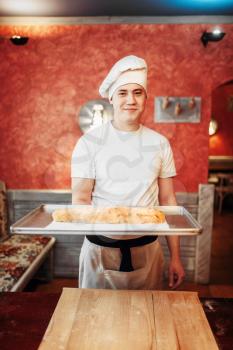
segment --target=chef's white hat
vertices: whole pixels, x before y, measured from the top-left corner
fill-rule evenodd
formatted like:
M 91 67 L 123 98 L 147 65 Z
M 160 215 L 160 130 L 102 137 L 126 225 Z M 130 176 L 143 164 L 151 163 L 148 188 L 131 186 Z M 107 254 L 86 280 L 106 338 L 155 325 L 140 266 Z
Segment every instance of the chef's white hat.
M 111 69 L 99 88 L 99 92 L 102 97 L 111 99 L 112 96 L 115 90 L 119 87 L 126 84 L 133 83 L 137 84 L 143 87 L 147 92 L 147 65 L 144 59 L 138 57 L 133 55 L 129 55 L 117 61 Z

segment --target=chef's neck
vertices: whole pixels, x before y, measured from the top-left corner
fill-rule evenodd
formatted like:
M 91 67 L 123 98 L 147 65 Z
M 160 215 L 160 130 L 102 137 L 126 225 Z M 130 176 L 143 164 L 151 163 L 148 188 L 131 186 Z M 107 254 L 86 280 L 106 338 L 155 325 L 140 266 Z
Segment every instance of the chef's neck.
M 121 131 L 131 132 L 132 131 L 137 131 L 140 127 L 140 123 L 139 121 L 129 122 L 122 122 L 118 120 L 114 120 L 114 118 L 111 122 L 113 127 L 118 130 Z

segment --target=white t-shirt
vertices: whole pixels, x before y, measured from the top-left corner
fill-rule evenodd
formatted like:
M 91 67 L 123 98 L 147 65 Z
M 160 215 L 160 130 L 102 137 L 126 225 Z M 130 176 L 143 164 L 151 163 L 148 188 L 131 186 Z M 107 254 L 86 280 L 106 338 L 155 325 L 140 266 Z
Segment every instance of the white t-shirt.
M 79 139 L 72 154 L 71 177 L 89 178 L 95 179 L 95 183 L 92 195 L 92 204 L 96 206 L 149 206 L 158 205 L 158 178 L 168 178 L 176 175 L 173 154 L 168 140 L 162 135 L 140 124 L 139 130 L 129 132 L 117 130 L 113 126 L 111 120 L 105 124 L 90 130 Z

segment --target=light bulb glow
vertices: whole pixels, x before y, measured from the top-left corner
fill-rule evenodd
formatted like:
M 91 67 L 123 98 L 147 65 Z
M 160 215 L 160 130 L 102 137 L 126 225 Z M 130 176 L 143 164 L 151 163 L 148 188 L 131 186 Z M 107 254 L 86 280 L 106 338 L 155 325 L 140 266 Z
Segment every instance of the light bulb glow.
M 211 32 L 215 35 L 219 35 L 221 33 L 220 29 L 215 29 Z
M 218 124 L 216 120 L 212 119 L 211 120 L 209 124 L 209 136 L 211 136 L 215 134 L 217 132 L 218 128 Z
M 0 4 L 0 9 L 3 14 L 5 13 L 8 15 L 20 15 L 24 16 L 29 15 L 36 15 L 40 12 L 40 15 L 46 15 L 46 13 L 51 12 L 56 8 L 59 8 L 59 3 L 60 2 L 56 3 L 56 0 L 33 0 L 35 1 L 27 0 L 20 0 L 22 1 L 14 0 L 7 0 Z

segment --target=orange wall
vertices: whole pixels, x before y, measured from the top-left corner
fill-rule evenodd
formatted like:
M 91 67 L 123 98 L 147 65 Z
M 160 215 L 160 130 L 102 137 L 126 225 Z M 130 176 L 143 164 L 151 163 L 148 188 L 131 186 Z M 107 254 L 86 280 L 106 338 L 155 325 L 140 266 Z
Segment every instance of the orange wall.
M 199 183 L 206 183 L 208 170 L 208 149 L 209 145 L 208 128 L 211 111 L 211 91 L 220 84 L 233 78 L 233 25 L 222 25 L 227 34 L 222 42 L 211 44 L 205 49 L 199 38 L 208 25 L 164 25 L 160 24 L 142 25 L 132 24 L 102 25 L 42 26 L 0 26 L 0 36 L 8 37 L 13 34 L 30 35 L 30 40 L 26 46 L 19 47 L 12 45 L 8 39 L 0 41 L 0 161 L 0 178 L 6 182 L 8 188 L 17 189 L 62 189 L 70 187 L 70 158 L 72 150 L 81 133 L 77 124 L 77 116 L 82 105 L 89 100 L 98 98 L 98 86 L 114 62 L 125 55 L 134 54 L 145 58 L 149 66 L 149 96 L 147 108 L 143 118 L 143 124 L 162 133 L 168 137 L 173 147 L 178 173 L 176 181 L 176 190 L 190 192 L 197 191 Z M 201 122 L 197 124 L 155 124 L 153 120 L 154 96 L 198 96 L 202 97 Z
M 211 156 L 216 155 L 233 156 L 233 83 L 221 86 L 213 91 L 212 100 L 212 114 L 214 118 L 218 123 L 218 129 L 217 133 L 210 138 L 210 144 L 209 153 Z M 229 109 L 230 100 L 232 105 Z

